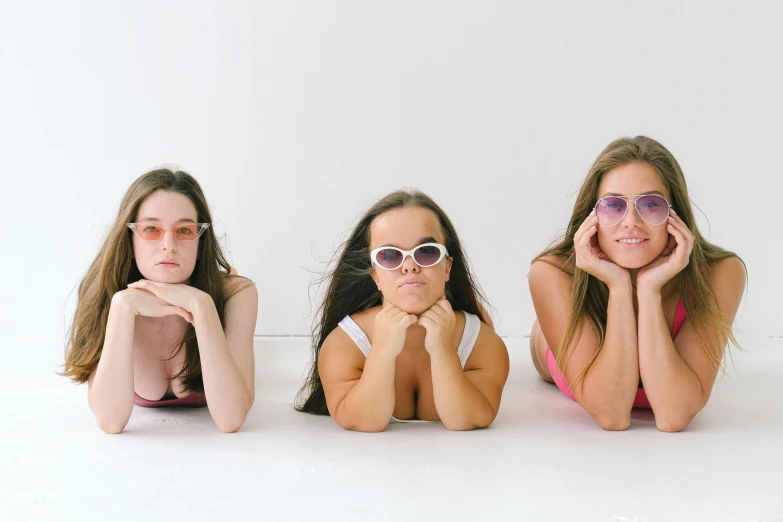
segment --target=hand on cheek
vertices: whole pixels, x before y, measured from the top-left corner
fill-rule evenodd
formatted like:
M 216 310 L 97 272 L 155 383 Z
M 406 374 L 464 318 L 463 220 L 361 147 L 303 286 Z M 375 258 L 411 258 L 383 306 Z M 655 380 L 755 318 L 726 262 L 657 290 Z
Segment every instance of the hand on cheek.
M 668 219 L 667 228 L 669 235 L 667 244 L 660 256 L 644 267 L 639 270 L 637 281 L 637 289 L 659 291 L 663 286 L 687 266 L 693 249 L 694 237 L 686 225 L 673 211 Z

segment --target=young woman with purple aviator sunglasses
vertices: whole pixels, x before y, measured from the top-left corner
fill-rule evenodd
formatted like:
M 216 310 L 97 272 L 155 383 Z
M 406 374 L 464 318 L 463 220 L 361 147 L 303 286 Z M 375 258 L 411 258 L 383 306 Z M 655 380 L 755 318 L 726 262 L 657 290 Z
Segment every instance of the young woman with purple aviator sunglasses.
M 454 227 L 442 209 L 420 191 L 397 191 L 380 200 L 362 217 L 344 245 L 333 268 L 324 280 L 329 284 L 313 333 L 313 361 L 308 378 L 297 399 L 298 411 L 331 416 L 344 429 L 372 432 L 383 431 L 391 421 L 441 421 L 449 430 L 467 430 L 489 426 L 497 414 L 509 367 L 508 355 L 504 343 L 493 330 Z
M 737 255 L 707 242 L 696 226 L 683 173 L 673 155 L 659 143 L 644 136 L 614 140 L 598 157 L 582 185 L 565 235 L 534 259 L 528 279 L 537 317 L 531 333 L 531 355 L 539 374 L 581 405 L 604 430 L 623 430 L 629 427 L 632 407 L 651 408 L 660 431 L 682 431 L 707 403 L 729 341 L 737 345 L 731 329 L 746 283 L 745 265 Z

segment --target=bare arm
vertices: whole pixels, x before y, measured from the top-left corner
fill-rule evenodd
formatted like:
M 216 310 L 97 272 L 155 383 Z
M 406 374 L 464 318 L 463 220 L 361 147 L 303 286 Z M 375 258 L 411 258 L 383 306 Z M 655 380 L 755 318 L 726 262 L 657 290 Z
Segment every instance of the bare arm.
M 609 430 L 625 430 L 630 424 L 630 413 L 638 387 L 639 375 L 636 326 L 636 319 L 634 315 L 632 287 L 629 279 L 617 278 L 618 282 L 610 287 L 608 307 L 608 316 L 604 344 L 591 366 L 577 386 L 572 386 L 572 391 L 577 401 L 602 428 Z M 571 305 L 571 277 L 555 266 L 543 261 L 537 261 L 532 266 L 528 279 L 537 317 L 545 338 L 554 355 L 558 349 L 566 326 Z M 577 376 L 599 349 L 599 339 L 590 322 L 584 317 L 574 340 L 575 348 L 564 372 L 567 382 L 574 383 Z
M 323 385 L 330 414 L 337 424 L 344 429 L 367 432 L 380 432 L 386 428 L 392 417 L 395 405 L 395 375 L 396 355 L 384 351 L 373 347 L 366 358 L 347 334 L 338 327 L 327 338 L 322 347 L 318 361 L 319 374 Z
M 168 315 L 178 315 L 189 322 L 193 321 L 192 315 L 181 307 L 173 306 L 142 290 L 128 289 L 115 293 L 111 303 L 104 342 L 99 363 L 88 379 L 88 401 L 100 428 L 107 433 L 119 434 L 125 427 L 130 417 L 134 403 L 134 387 L 133 354 L 136 315 L 144 315 L 150 317 L 162 317 Z
M 661 431 L 674 432 L 683 430 L 708 401 L 718 370 L 706 356 L 690 322 L 686 320 L 675 340 L 672 340 L 662 309 L 660 290 L 639 287 L 639 349 L 640 369 L 646 393 L 655 414 L 656 425 Z M 711 281 L 717 297 L 719 310 L 732 324 L 745 287 L 745 272 L 741 262 L 735 258 L 728 258 L 719 262 L 712 268 Z M 721 337 L 721 346 L 725 348 L 728 332 Z
M 395 405 L 395 380 L 396 358 L 403 349 L 408 329 L 418 319 L 386 302 L 374 318 L 374 326 L 372 347 L 366 359 L 347 334 L 338 327 L 327 337 L 320 351 L 318 367 L 330 414 L 341 427 L 352 430 L 374 432 L 383 431 L 391 419 Z
M 120 433 L 126 426 L 131 414 L 134 404 L 133 348 L 135 324 L 135 313 L 123 300 L 123 293 L 118 293 L 113 297 L 110 307 L 104 343 L 97 367 L 91 374 L 88 380 L 88 402 L 99 427 L 107 433 Z
M 258 295 L 254 285 L 247 284 L 227 301 L 224 314 L 225 328 L 221 325 L 213 300 L 205 293 L 206 298 L 199 301 L 193 312 L 194 324 L 198 341 L 205 392 L 210 413 L 216 425 L 222 432 L 235 432 L 242 426 L 254 401 L 254 363 L 253 338 L 257 315 Z
M 489 426 L 497 415 L 501 400 L 502 391 L 508 376 L 509 368 L 508 352 L 502 340 L 489 326 L 482 324 L 478 339 L 464 370 L 461 365 L 457 352 L 453 350 L 445 350 L 431 355 L 431 367 L 435 407 L 442 422 L 449 430 L 470 430 Z

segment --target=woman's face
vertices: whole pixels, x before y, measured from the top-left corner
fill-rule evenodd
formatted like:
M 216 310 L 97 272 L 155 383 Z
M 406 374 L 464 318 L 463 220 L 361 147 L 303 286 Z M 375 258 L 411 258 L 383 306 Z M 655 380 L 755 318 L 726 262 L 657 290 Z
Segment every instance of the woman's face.
M 133 252 L 136 263 L 143 277 L 152 281 L 168 283 L 179 283 L 188 282 L 196 264 L 199 239 L 191 240 L 177 240 L 172 231 L 185 226 L 197 223 L 197 211 L 191 200 L 186 196 L 180 193 L 158 190 L 143 200 L 136 216 L 135 221 L 139 230 L 149 227 L 159 227 L 168 229 L 159 241 L 145 241 L 137 233 L 133 233 Z
M 445 292 L 445 285 L 449 278 L 453 258 L 445 257 L 433 266 L 423 267 L 416 264 L 411 256 L 406 256 L 402 265 L 395 270 L 388 270 L 378 267 L 374 262 L 372 277 L 383 295 L 384 300 L 410 314 L 419 314 L 430 308 Z M 383 246 L 392 246 L 405 250 L 412 250 L 423 243 L 434 243 L 445 244 L 445 238 L 437 217 L 430 209 L 413 206 L 391 210 L 376 217 L 370 225 L 370 251 Z
M 656 259 L 664 251 L 669 239 L 666 221 L 658 225 L 652 225 L 644 220 L 634 206 L 636 196 L 646 194 L 659 194 L 671 203 L 671 198 L 667 188 L 653 167 L 647 164 L 635 162 L 615 168 L 604 174 L 598 188 L 597 200 L 607 196 L 620 196 L 628 201 L 628 208 L 622 220 L 614 226 L 608 227 L 599 224 L 597 230 L 598 245 L 611 261 L 620 266 L 630 269 L 641 268 Z

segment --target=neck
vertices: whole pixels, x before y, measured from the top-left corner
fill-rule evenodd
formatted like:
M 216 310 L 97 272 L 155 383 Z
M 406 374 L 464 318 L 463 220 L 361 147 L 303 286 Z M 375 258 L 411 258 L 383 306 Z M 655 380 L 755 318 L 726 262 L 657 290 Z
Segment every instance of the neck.
M 632 286 L 635 289 L 637 286 L 637 281 L 639 270 L 640 269 L 628 269 L 630 274 L 630 278 Z

